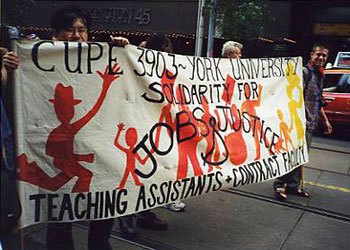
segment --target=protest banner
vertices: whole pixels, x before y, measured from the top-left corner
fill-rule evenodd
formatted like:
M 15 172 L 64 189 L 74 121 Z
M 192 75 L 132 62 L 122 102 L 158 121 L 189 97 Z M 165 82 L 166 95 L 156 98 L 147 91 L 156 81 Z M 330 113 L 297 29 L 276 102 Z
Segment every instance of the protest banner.
M 21 64 L 15 75 L 16 114 L 20 193 L 23 208 L 22 227 L 37 223 L 51 221 L 55 222 L 104 219 L 135 213 L 210 192 L 261 182 L 281 176 L 309 160 L 304 139 L 305 120 L 302 90 L 302 61 L 300 57 L 285 58 L 233 59 L 192 57 L 165 53 L 129 45 L 124 48 L 105 43 L 54 42 L 50 41 L 20 41 L 15 45 Z

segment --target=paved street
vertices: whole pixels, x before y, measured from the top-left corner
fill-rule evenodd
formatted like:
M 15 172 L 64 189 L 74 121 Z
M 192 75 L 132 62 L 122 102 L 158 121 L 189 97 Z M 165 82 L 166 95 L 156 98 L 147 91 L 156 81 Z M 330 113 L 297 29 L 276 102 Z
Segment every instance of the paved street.
M 311 154 L 311 159 L 306 170 L 305 185 L 311 195 L 310 199 L 288 196 L 288 202 L 278 202 L 273 197 L 271 181 L 257 184 L 233 190 L 217 192 L 186 200 L 187 207 L 185 213 L 177 213 L 161 208 L 155 210 L 160 217 L 166 219 L 169 227 L 167 231 L 161 232 L 140 229 L 138 239 L 132 242 L 122 238 L 116 222 L 110 242 L 114 249 L 165 249 L 201 250 L 206 249 L 298 249 L 337 250 L 350 249 L 350 141 L 319 137 L 314 139 Z M 39 250 L 44 249 L 46 225 L 40 225 L 25 229 L 25 249 L 32 250 Z M 78 250 L 86 249 L 88 228 L 86 223 L 76 223 L 74 227 L 74 236 Z

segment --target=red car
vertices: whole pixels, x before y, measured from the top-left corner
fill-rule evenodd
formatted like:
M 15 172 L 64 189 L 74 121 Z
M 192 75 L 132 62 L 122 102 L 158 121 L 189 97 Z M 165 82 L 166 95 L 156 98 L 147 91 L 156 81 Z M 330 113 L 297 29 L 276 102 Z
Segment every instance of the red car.
M 340 69 L 329 69 L 325 70 L 325 83 L 323 91 L 323 97 L 327 104 L 324 109 L 328 118 L 333 126 L 344 125 L 350 128 L 350 69 Z

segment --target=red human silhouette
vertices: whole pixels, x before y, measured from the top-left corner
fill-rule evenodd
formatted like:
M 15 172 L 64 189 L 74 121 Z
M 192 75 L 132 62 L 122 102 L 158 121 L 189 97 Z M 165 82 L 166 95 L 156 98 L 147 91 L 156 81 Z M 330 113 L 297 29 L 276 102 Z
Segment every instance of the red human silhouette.
M 241 123 L 241 117 L 238 115 L 239 113 L 237 106 L 233 103 L 231 106 L 231 113 L 234 119 L 234 122 L 229 121 L 230 126 L 232 130 L 234 129 L 235 131 L 225 136 L 225 142 L 227 146 L 229 155 L 230 162 L 236 165 L 240 165 L 244 163 L 246 161 L 247 157 L 247 146 L 242 134 Z
M 179 124 L 189 124 L 184 127 L 178 128 L 177 127 L 178 150 L 178 162 L 177 179 L 182 179 L 187 177 L 188 167 L 189 160 L 192 166 L 193 170 L 195 176 L 202 175 L 204 174 L 200 166 L 197 155 L 197 145 L 203 138 L 200 134 L 198 130 L 199 125 L 193 116 L 191 111 L 186 104 L 179 104 L 180 110 L 177 117 L 178 121 L 176 122 Z M 176 90 L 177 99 L 181 101 L 181 92 L 178 87 Z
M 219 160 L 220 156 L 220 150 L 216 138 L 215 140 L 214 129 L 210 124 L 213 121 L 215 121 L 213 117 L 210 113 L 209 106 L 207 101 L 205 97 L 201 97 L 202 102 L 202 106 L 204 110 L 204 113 L 201 118 L 205 123 L 209 125 L 205 126 L 206 129 L 200 129 L 206 132 L 204 137 L 207 143 L 207 146 L 205 154 L 207 156 L 206 159 L 208 162 L 212 162 L 212 158 L 216 163 Z M 211 172 L 213 169 L 213 165 L 209 163 L 208 166 L 208 172 Z M 222 168 L 219 166 L 215 166 L 218 170 Z M 218 123 L 216 123 L 216 128 L 218 131 Z M 216 115 L 218 118 L 217 110 L 215 110 Z M 201 125 L 200 128 L 202 127 Z
M 162 91 L 167 100 L 172 100 L 173 98 L 173 93 L 169 92 L 171 90 L 168 88 L 165 87 L 167 86 L 172 86 L 172 89 L 174 89 L 174 85 L 176 78 L 170 71 L 166 70 L 163 73 L 161 80 Z M 167 102 L 163 107 L 159 118 L 159 122 L 163 122 L 163 121 L 171 127 L 173 131 L 175 130 L 175 126 L 176 126 L 175 122 L 172 118 L 171 111 L 173 110 L 174 104 Z M 160 139 L 161 127 L 159 127 L 156 132 L 156 136 L 155 143 L 158 147 Z
M 75 111 L 74 106 L 82 101 L 78 99 L 74 99 L 72 86 L 65 87 L 62 83 L 58 83 L 55 88 L 54 99 L 49 100 L 54 106 L 56 115 L 61 124 L 50 132 L 46 145 L 46 155 L 53 157 L 53 165 L 62 172 L 53 177 L 46 174 L 35 162 L 29 164 L 25 154 L 19 155 L 20 175 L 20 180 L 27 182 L 52 191 L 55 191 L 64 185 L 74 177 L 78 177 L 72 191 L 75 192 L 89 192 L 91 180 L 93 175 L 91 171 L 82 166 L 79 162 L 82 161 L 90 163 L 94 162 L 94 154 L 91 153 L 83 155 L 74 153 L 74 143 L 75 137 L 79 130 L 83 127 L 94 117 L 101 107 L 109 89 L 113 81 L 119 78 L 119 68 L 116 63 L 113 67 L 113 75 L 108 72 L 109 67 L 107 66 L 103 74 L 99 71 L 96 72 L 103 80 L 102 89 L 97 101 L 88 113 L 74 123 L 71 123 Z
M 234 93 L 234 89 L 236 81 L 229 75 L 226 76 L 225 87 L 221 98 L 227 103 L 225 104 L 231 104 L 231 101 Z
M 199 133 L 190 126 L 186 126 L 186 128 L 180 128 L 181 135 L 177 135 L 179 140 L 182 134 L 182 138 L 190 138 L 192 134 L 196 134 L 196 137 L 186 140 L 178 142 L 178 164 L 177 179 L 187 178 L 188 164 L 187 157 L 191 162 L 196 176 L 197 175 L 202 175 L 203 173 L 200 167 L 196 153 L 196 148 L 199 141 L 200 141 L 199 137 Z M 168 101 L 173 99 L 173 92 L 168 92 L 171 90 L 165 86 L 172 86 L 172 90 L 174 87 L 176 79 L 170 71 L 165 70 L 162 77 L 161 81 L 162 87 L 162 91 Z M 159 119 L 159 122 L 164 122 L 171 127 L 174 132 L 176 129 L 176 121 L 172 119 L 172 114 L 171 114 L 174 109 L 174 105 L 168 102 L 162 109 Z M 186 118 L 191 117 L 190 121 L 186 120 L 185 116 L 179 116 L 179 124 L 189 122 L 193 124 L 197 124 L 192 115 L 192 114 L 186 105 L 179 105 L 179 106 L 186 110 L 182 113 L 187 115 Z M 155 143 L 158 147 L 160 138 L 161 127 L 157 128 Z M 177 87 L 176 92 L 177 96 L 177 100 L 182 100 L 180 91 Z
M 227 147 L 230 161 L 234 164 L 237 165 L 243 164 L 247 158 L 247 146 L 245 141 L 243 137 L 241 126 L 241 118 L 239 115 L 239 111 L 236 105 L 232 103 L 231 108 L 231 114 L 234 119 L 233 123 L 229 118 L 227 112 L 225 112 L 226 119 L 229 123 L 230 128 L 234 131 L 225 136 L 225 143 Z M 222 98 L 226 103 L 226 105 L 231 105 L 232 97 L 234 93 L 234 89 L 236 81 L 229 75 L 227 75 L 225 85 L 226 85 L 225 90 L 223 93 Z
M 130 148 L 123 147 L 119 142 L 119 138 L 123 130 L 125 125 L 123 123 L 119 123 L 118 125 L 118 129 L 115 140 L 115 146 L 126 154 L 126 164 L 125 169 L 122 180 L 117 188 L 118 189 L 122 189 L 124 188 L 129 175 L 131 174 L 137 186 L 141 186 L 143 185 L 140 181 L 137 174 L 135 173 L 136 167 L 136 159 L 143 165 L 146 163 L 149 158 L 149 154 L 143 159 L 140 157 L 138 153 L 134 154 L 133 152 L 135 148 L 135 146 L 138 140 L 138 137 L 137 132 L 135 128 L 130 128 L 126 131 L 125 140 L 126 138 L 126 143 L 129 147 Z M 151 154 L 155 151 L 151 150 Z
M 164 122 L 171 127 L 173 131 L 181 131 L 181 134 L 177 134 L 178 141 L 178 164 L 177 179 L 182 179 L 187 177 L 188 167 L 188 160 L 191 162 L 195 175 L 202 175 L 203 173 L 198 160 L 197 155 L 197 144 L 203 139 L 200 135 L 197 130 L 198 126 L 198 122 L 194 118 L 191 111 L 189 109 L 184 103 L 179 105 L 182 115 L 177 116 L 179 120 L 178 122 L 179 124 L 188 123 L 195 126 L 190 126 L 182 127 L 179 129 L 176 128 L 176 121 L 172 117 L 172 110 L 175 114 L 174 104 L 169 102 L 162 108 L 159 120 L 159 122 Z M 170 88 L 165 88 L 171 86 L 171 90 L 175 89 L 175 85 L 176 77 L 172 77 L 173 75 L 171 71 L 165 70 L 163 74 L 161 81 L 162 87 L 162 91 L 165 96 L 167 100 L 173 100 L 173 92 L 171 92 Z M 160 138 L 161 127 L 159 127 L 156 132 L 156 136 L 155 143 L 158 147 Z M 177 87 L 175 91 L 177 96 L 177 100 L 182 100 L 180 89 Z M 195 136 L 191 138 L 193 134 Z
M 261 102 L 261 99 L 262 87 L 259 83 L 258 90 L 258 99 L 256 100 L 251 100 L 250 97 L 251 96 L 250 89 L 249 85 L 244 85 L 244 89 L 246 96 L 249 96 L 246 101 L 245 100 L 242 104 L 241 109 L 242 112 L 246 112 L 250 115 L 251 119 L 251 124 L 255 124 L 252 128 L 252 133 L 254 137 L 255 146 L 256 150 L 256 156 L 254 160 L 256 160 L 260 159 L 261 150 L 260 149 L 259 135 L 261 132 L 261 127 L 262 125 L 260 119 L 254 120 L 253 116 L 257 117 L 256 111 L 255 109 L 260 106 Z M 260 136 L 264 138 L 266 145 L 270 145 L 269 144 L 264 134 Z

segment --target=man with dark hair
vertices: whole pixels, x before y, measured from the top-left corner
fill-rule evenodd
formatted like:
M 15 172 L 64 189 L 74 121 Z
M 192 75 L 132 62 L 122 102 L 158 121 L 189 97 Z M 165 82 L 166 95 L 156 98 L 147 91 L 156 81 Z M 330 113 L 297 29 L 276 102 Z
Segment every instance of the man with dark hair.
M 91 26 L 91 16 L 85 11 L 76 6 L 68 6 L 62 9 L 61 9 L 54 13 L 50 21 L 54 32 L 52 39 L 59 41 L 69 41 L 88 42 L 88 32 Z M 91 221 L 89 230 L 88 245 L 88 250 L 110 250 L 111 248 L 108 242 L 113 225 L 115 219 L 109 219 L 105 220 Z M 47 245 L 48 249 L 74 249 L 74 245 L 72 235 L 72 223 L 49 223 L 47 233 Z M 120 38 L 111 37 L 114 43 L 120 46 L 124 46 L 130 43 L 126 38 L 118 37 Z
M 85 29 L 90 30 L 91 26 L 91 18 L 89 14 L 85 11 L 76 6 L 68 6 L 59 10 L 53 14 L 50 20 L 51 27 L 55 30 L 56 34 L 60 32 L 61 31 L 69 30 L 74 20 L 79 19 L 83 24 Z M 63 39 L 58 39 L 61 40 Z
M 324 66 L 329 54 L 329 48 L 324 44 L 317 43 L 313 45 L 309 62 L 303 69 L 303 84 L 306 121 L 306 132 L 305 134 L 308 151 L 310 150 L 312 135 L 317 126 L 319 117 L 320 116 L 323 122 L 325 131 L 323 132 L 326 134 L 332 133 L 332 127 L 323 109 L 324 103 L 322 97 L 324 74 Z M 279 178 L 277 178 L 273 184 L 275 196 L 278 200 L 283 201 L 287 200 L 287 194 L 291 194 L 303 197 L 309 197 L 309 194 L 300 188 L 300 184 L 302 172 L 301 165 L 289 173 Z
M 324 49 L 328 51 L 329 54 L 329 49 L 328 45 L 324 44 L 326 43 L 321 43 L 317 42 L 313 44 L 312 51 L 311 53 L 316 51 L 317 50 L 321 48 L 322 49 Z M 328 59 L 328 54 L 327 57 Z M 327 60 L 326 58 L 325 61 Z
M 61 9 L 54 13 L 50 21 L 51 23 L 51 27 L 54 29 L 53 40 L 62 41 L 69 41 L 88 42 L 88 32 L 91 26 L 91 16 L 85 11 L 76 6 L 68 6 L 62 9 Z M 88 240 L 88 250 L 110 250 L 111 248 L 108 242 L 113 225 L 115 219 L 106 219 L 108 220 L 91 221 L 90 224 Z M 48 249 L 74 249 L 74 244 L 72 236 L 72 223 L 49 223 L 47 231 L 47 245 Z M 127 39 L 121 38 L 118 45 L 124 46 L 129 43 Z

